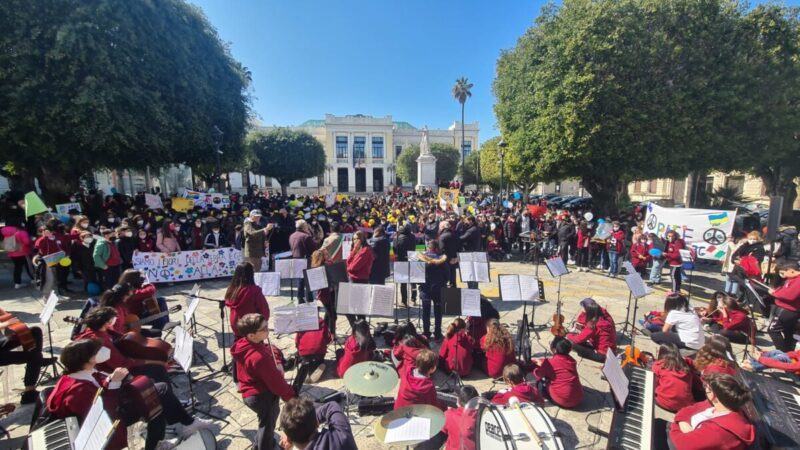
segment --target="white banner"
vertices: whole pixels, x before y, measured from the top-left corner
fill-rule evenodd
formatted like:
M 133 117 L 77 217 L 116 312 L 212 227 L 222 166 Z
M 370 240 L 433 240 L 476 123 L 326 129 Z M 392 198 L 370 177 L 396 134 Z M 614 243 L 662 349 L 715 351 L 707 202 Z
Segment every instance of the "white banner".
M 216 193 L 206 193 L 185 189 L 183 197 L 191 199 L 194 201 L 194 206 L 198 206 L 204 208 L 209 205 L 217 209 L 229 208 L 231 205 L 230 196 L 226 194 Z
M 684 239 L 687 245 L 695 250 L 698 258 L 717 260 L 723 260 L 728 245 L 727 239 L 732 233 L 736 215 L 735 211 L 715 210 L 684 208 L 664 208 L 649 202 L 647 209 L 644 231 L 648 233 L 653 233 L 663 239 L 667 231 L 674 230 Z
M 236 266 L 242 259 L 241 251 L 234 248 L 227 247 L 218 249 L 176 252 L 172 253 L 146 252 L 134 252 L 132 263 L 134 268 L 141 271 L 152 283 L 206 279 L 232 276 Z

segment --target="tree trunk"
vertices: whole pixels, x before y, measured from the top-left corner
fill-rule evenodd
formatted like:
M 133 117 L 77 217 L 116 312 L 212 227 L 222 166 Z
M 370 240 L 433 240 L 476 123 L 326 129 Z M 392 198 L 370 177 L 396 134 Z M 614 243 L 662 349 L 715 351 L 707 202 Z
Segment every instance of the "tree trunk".
M 462 112 L 461 116 L 462 120 L 462 139 L 459 148 L 460 150 L 461 172 L 463 175 L 464 169 L 464 165 L 465 159 L 463 151 L 464 150 L 465 132 L 465 102 L 461 103 L 462 108 Z
M 599 217 L 617 214 L 619 210 L 619 202 L 628 184 L 618 179 L 599 179 L 587 177 L 582 177 L 581 182 L 582 186 L 592 195 L 594 205 Z
M 37 176 L 42 195 L 42 199 L 46 205 L 53 207 L 57 203 L 67 202 L 70 194 L 78 191 L 79 187 L 79 181 L 82 174 L 75 171 L 70 171 L 60 168 L 55 170 L 45 167 L 41 167 Z
M 290 182 L 286 182 L 282 180 L 278 180 L 278 181 L 280 185 L 282 196 L 286 197 L 287 196 L 287 192 L 288 186 Z
M 797 185 L 791 176 L 781 173 L 776 173 L 775 171 L 757 173 L 765 185 L 768 195 L 783 195 L 783 205 L 781 219 L 781 223 L 790 223 L 793 218 L 793 206 L 794 202 L 797 197 Z

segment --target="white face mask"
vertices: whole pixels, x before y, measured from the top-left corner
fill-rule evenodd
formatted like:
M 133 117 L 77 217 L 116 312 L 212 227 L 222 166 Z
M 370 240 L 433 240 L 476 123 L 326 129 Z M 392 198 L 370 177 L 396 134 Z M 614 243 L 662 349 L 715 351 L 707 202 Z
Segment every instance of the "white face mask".
M 98 351 L 95 357 L 95 360 L 97 364 L 101 364 L 109 360 L 111 356 L 111 352 L 109 348 L 102 346 Z
M 81 222 L 80 225 L 81 228 L 86 229 L 88 228 L 89 224 L 86 222 Z
M 114 217 L 110 217 L 107 219 L 108 223 L 113 223 L 115 222 L 115 218 Z
M 92 243 L 93 239 L 93 238 L 89 237 L 91 238 L 87 238 L 83 239 L 83 243 L 87 245 L 90 245 Z
M 133 235 L 133 233 L 131 232 L 125 232 L 125 236 L 128 237 L 132 237 Z

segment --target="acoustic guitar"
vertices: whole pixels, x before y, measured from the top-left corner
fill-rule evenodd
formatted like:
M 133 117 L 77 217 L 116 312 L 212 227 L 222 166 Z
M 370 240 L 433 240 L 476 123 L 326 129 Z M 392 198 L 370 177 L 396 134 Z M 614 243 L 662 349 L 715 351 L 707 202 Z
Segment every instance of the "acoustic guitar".
M 177 305 L 170 308 L 168 311 L 160 312 L 156 314 L 148 316 L 141 320 L 137 314 L 128 314 L 125 318 L 126 329 L 129 331 L 135 331 L 137 332 L 141 330 L 141 326 L 154 321 L 158 319 L 180 311 L 182 309 L 181 305 Z
M 25 351 L 33 351 L 36 347 L 36 341 L 29 327 L 24 323 L 22 321 L 12 324 L 5 328 L 6 335 L 16 335 L 17 339 L 19 340 L 20 344 Z M 0 316 L 0 322 L 5 322 L 15 318 L 11 313 L 2 313 Z
M 129 375 L 122 381 L 121 392 L 121 402 L 123 407 L 127 412 L 144 421 L 149 421 L 159 416 L 163 410 L 159 396 L 152 381 L 149 377 L 141 375 L 134 376 Z

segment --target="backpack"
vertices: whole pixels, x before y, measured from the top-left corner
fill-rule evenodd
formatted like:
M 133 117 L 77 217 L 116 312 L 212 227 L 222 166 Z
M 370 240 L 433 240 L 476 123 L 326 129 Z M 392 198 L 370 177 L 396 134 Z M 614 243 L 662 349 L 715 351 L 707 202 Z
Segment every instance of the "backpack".
M 21 250 L 21 246 L 16 239 L 15 235 L 11 235 L 4 238 L 3 243 L 3 249 L 7 252 L 17 252 Z

